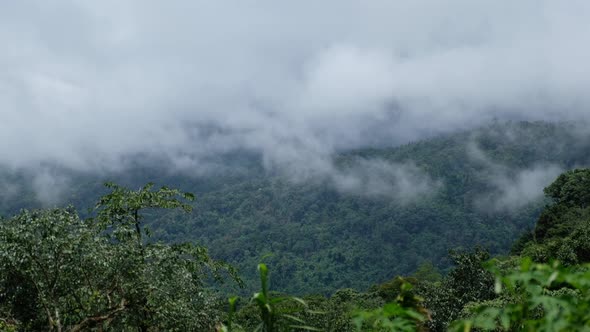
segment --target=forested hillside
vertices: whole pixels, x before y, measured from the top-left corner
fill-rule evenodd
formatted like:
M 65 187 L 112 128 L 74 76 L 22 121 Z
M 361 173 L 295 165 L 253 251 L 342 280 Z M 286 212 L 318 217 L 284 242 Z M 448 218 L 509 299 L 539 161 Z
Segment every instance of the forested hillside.
M 532 227 L 544 203 L 541 192 L 562 170 L 587 164 L 590 140 L 576 132 L 573 126 L 541 123 L 515 123 L 506 125 L 494 125 L 478 130 L 434 138 L 396 148 L 360 150 L 337 156 L 340 167 L 345 168 L 362 160 L 377 160 L 401 163 L 412 163 L 439 184 L 432 192 L 419 194 L 408 200 L 395 195 L 365 195 L 361 192 L 343 192 L 326 183 L 312 183 L 295 184 L 279 177 L 254 178 L 211 192 L 200 194 L 190 219 L 169 215 L 154 224 L 157 236 L 168 241 L 196 239 L 211 250 L 212 255 L 236 264 L 243 273 L 247 282 L 255 279 L 254 265 L 265 255 L 272 254 L 263 260 L 273 266 L 273 288 L 293 293 L 314 292 L 328 293 L 343 287 L 362 289 L 373 283 L 385 280 L 394 275 L 411 273 L 424 262 L 431 262 L 442 270 L 449 267 L 448 250 L 459 247 L 470 248 L 479 244 L 494 253 L 507 253 L 515 239 Z
M 177 174 L 160 167 L 139 167 L 117 174 L 74 174 L 69 186 L 60 196 L 62 201 L 72 203 L 84 214 L 98 196 L 105 193 L 101 182 L 111 180 L 133 187 L 152 181 L 159 185 L 167 184 L 196 194 L 193 213 L 168 212 L 147 214 L 154 238 L 170 242 L 194 241 L 209 248 L 212 257 L 226 260 L 237 267 L 250 290 L 257 284 L 256 264 L 263 260 L 273 268 L 272 288 L 296 294 L 311 293 L 329 294 L 338 289 L 348 287 L 363 289 L 397 275 L 409 274 L 425 263 L 431 263 L 443 272 L 450 267 L 448 249 L 482 246 L 495 254 L 507 253 L 514 241 L 533 226 L 544 204 L 541 192 L 561 171 L 589 163 L 590 137 L 575 124 L 522 123 L 497 123 L 480 129 L 440 136 L 398 147 L 386 147 L 343 152 L 334 157 L 335 172 L 355 175 L 362 183 L 351 189 L 323 176 L 303 180 L 264 170 L 256 156 L 245 154 L 224 160 L 225 170 L 204 175 Z M 23 194 L 1 201 L 8 215 L 23 207 L 41 206 L 31 191 L 24 190 Z M 26 183 L 26 174 L 11 174 L 13 181 Z M 395 167 L 410 170 L 401 175 L 392 174 L 387 170 Z M 387 182 L 386 190 L 373 192 L 368 189 Z M 422 190 L 413 192 L 407 188 L 423 186 Z M 409 186 L 399 181 L 400 176 L 410 182 Z
M 423 264 L 414 274 L 395 277 L 361 292 L 350 289 L 340 289 L 328 296 L 309 294 L 299 298 L 278 293 L 271 289 L 273 274 L 266 264 L 258 264 L 259 286 L 254 295 L 229 298 L 225 305 L 223 299 L 228 293 L 219 292 L 219 283 L 226 281 L 241 285 L 240 277 L 232 266 L 211 258 L 206 248 L 188 242 L 173 244 L 154 241 L 146 224 L 147 212 L 157 210 L 177 210 L 189 213 L 194 195 L 165 187 L 155 188 L 149 184 L 135 191 L 110 183 L 106 184 L 107 193 L 98 200 L 89 218 L 81 218 L 72 208 L 24 210 L 0 224 L 0 329 L 4 331 L 236 331 L 340 331 L 344 332 L 361 331 L 575 331 L 587 329 L 590 323 L 590 227 L 590 168 L 565 171 L 543 190 L 548 202 L 531 233 L 525 233 L 515 245 L 511 256 L 493 257 L 480 247 L 467 251 L 452 251 L 449 256 L 454 265 L 444 277 L 431 264 Z

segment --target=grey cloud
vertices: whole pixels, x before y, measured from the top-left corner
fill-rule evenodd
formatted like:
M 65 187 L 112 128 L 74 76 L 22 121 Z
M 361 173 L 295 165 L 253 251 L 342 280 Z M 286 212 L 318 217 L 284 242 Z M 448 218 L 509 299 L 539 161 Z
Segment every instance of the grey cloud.
M 433 179 L 415 165 L 410 163 L 394 163 L 383 160 L 374 160 L 358 159 L 352 166 L 342 170 L 331 172 L 331 180 L 335 187 L 342 192 L 358 194 L 370 197 L 383 197 L 393 199 L 403 204 L 420 198 L 429 197 L 437 193 L 443 186 L 442 182 Z
M 479 125 L 493 118 L 588 120 L 590 69 L 590 47 L 581 39 L 590 32 L 590 4 L 586 1 L 433 1 L 299 1 L 295 2 L 179 1 L 110 1 L 84 2 L 63 0 L 54 2 L 20 1 L 5 4 L 0 14 L 0 41 L 4 46 L 0 62 L 0 165 L 16 169 L 33 168 L 44 162 L 76 170 L 93 171 L 124 169 L 129 156 L 140 155 L 172 161 L 180 171 L 198 173 L 207 169 L 206 159 L 213 155 L 246 149 L 261 154 L 268 169 L 278 169 L 299 179 L 329 173 L 333 152 L 375 144 L 395 145 L 429 135 Z
M 22 188 L 14 181 L 10 179 L 4 179 L 0 180 L 0 188 L 2 188 L 0 191 L 0 199 L 5 200 L 12 199 L 22 191 Z
M 468 146 L 467 152 L 469 157 L 484 166 L 479 175 L 485 177 L 490 188 L 489 192 L 484 192 L 473 198 L 475 206 L 483 210 L 492 211 L 514 211 L 527 205 L 539 201 L 544 197 L 543 190 L 546 186 L 550 185 L 564 169 L 559 165 L 548 163 L 538 163 L 529 167 L 518 169 L 513 169 L 491 159 L 472 141 Z M 510 132 L 505 132 L 505 137 L 510 138 Z
M 498 190 L 496 199 L 492 202 L 492 206 L 498 210 L 513 210 L 539 200 L 543 198 L 543 189 L 554 181 L 561 172 L 565 171 L 557 165 L 537 165 L 529 169 L 520 170 L 514 175 L 510 177 L 505 175 L 500 175 L 494 179 L 493 184 Z
M 52 171 L 48 169 L 44 169 L 36 171 L 32 178 L 32 187 L 38 201 L 47 206 L 55 205 L 62 202 L 63 196 L 67 190 L 69 184 L 69 178 L 61 174 Z

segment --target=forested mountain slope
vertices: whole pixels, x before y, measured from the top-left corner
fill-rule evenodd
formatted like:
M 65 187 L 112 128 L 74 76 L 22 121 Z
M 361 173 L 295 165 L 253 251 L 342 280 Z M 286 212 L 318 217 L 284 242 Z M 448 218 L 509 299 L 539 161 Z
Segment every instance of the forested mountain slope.
M 213 192 L 201 194 L 190 219 L 168 216 L 154 223 L 159 237 L 172 241 L 195 239 L 210 249 L 212 254 L 236 264 L 249 279 L 254 280 L 255 272 L 253 268 L 264 254 L 273 254 L 263 260 L 273 267 L 273 287 L 294 293 L 326 292 L 345 287 L 363 288 L 396 275 L 413 272 L 423 261 L 430 261 L 442 269 L 448 266 L 447 253 L 451 248 L 481 245 L 496 253 L 507 252 L 514 240 L 533 225 L 544 203 L 540 193 L 562 170 L 588 163 L 589 140 L 573 126 L 541 123 L 494 124 L 483 129 L 434 138 L 396 148 L 363 150 L 338 156 L 338 165 L 343 168 L 362 160 L 377 160 L 404 165 L 411 163 L 438 184 L 432 193 L 420 194 L 408 200 L 386 195 L 377 196 L 336 190 L 330 183 L 313 183 L 294 184 L 279 177 L 261 178 L 244 181 Z
M 424 262 L 429 261 L 443 270 L 449 266 L 448 249 L 460 247 L 469 248 L 479 244 L 494 253 L 507 253 L 514 241 L 533 226 L 543 205 L 542 190 L 563 170 L 589 164 L 590 139 L 579 124 L 522 123 L 495 123 L 484 128 L 436 137 L 398 147 L 350 151 L 335 156 L 333 174 L 302 180 L 265 172 L 254 157 L 235 158 L 230 163 L 242 165 L 239 172 L 225 172 L 219 175 L 193 176 L 172 175 L 156 167 L 137 168 L 121 174 L 96 176 L 78 174 L 74 176 L 72 189 L 63 195 L 65 200 L 84 207 L 104 192 L 100 184 L 102 180 L 113 180 L 126 185 L 136 186 L 149 181 L 197 193 L 193 211 L 190 215 L 174 212 L 152 216 L 151 225 L 155 238 L 173 242 L 194 241 L 209 248 L 211 255 L 234 264 L 251 288 L 256 283 L 256 264 L 262 260 L 272 267 L 272 289 L 294 293 L 330 293 L 337 289 L 349 287 L 362 289 L 395 276 L 411 273 Z M 3 204 L 7 212 L 35 202 L 28 194 Z

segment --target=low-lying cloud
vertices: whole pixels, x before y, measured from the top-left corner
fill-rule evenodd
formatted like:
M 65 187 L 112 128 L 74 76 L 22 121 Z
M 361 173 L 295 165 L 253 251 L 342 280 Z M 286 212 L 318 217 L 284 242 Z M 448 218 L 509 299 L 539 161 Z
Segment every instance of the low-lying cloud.
M 371 160 L 363 159 L 358 159 L 350 166 L 343 170 L 334 171 L 329 173 L 330 179 L 337 190 L 342 192 L 358 194 L 370 197 L 381 197 L 393 199 L 403 204 L 421 198 L 430 197 L 443 187 L 443 183 L 433 179 L 427 174 L 415 165 L 410 163 L 398 163 L 375 159 Z
M 68 191 L 67 189 L 70 184 L 69 178 L 66 175 L 58 173 L 53 173 L 47 169 L 40 169 L 33 175 L 31 183 L 37 200 L 45 205 L 54 205 L 62 202 L 64 194 Z
M 470 142 L 467 149 L 468 157 L 485 167 L 479 171 L 479 176 L 484 177 L 491 190 L 480 194 L 474 198 L 474 202 L 477 207 L 483 210 L 492 211 L 514 211 L 530 204 L 538 202 L 544 197 L 543 190 L 546 186 L 550 185 L 564 169 L 560 165 L 549 163 L 538 162 L 531 166 L 520 168 L 511 168 L 499 162 L 493 160 L 473 142 Z M 504 133 L 509 136 L 509 132 Z
M 531 168 L 520 170 L 511 176 L 504 174 L 499 174 L 492 180 L 492 185 L 495 186 L 497 191 L 495 199 L 491 202 L 492 207 L 497 210 L 514 210 L 538 201 L 543 198 L 543 189 L 552 183 L 563 170 L 562 168 L 556 165 L 536 165 Z
M 108 1 L 86 2 L 67 0 L 47 2 L 25 0 L 6 3 L 0 12 L 0 41 L 4 46 L 0 58 L 0 166 L 15 169 L 37 169 L 42 165 L 53 165 L 79 171 L 123 170 L 134 156 L 166 160 L 182 172 L 204 172 L 211 166 L 205 161 L 213 155 L 244 150 L 261 154 L 266 167 L 304 178 L 330 167 L 330 156 L 337 151 L 375 145 L 394 145 L 444 132 L 476 126 L 493 119 L 576 120 L 589 118 L 590 47 L 583 38 L 590 33 L 590 4 L 586 1 L 446 1 L 422 0 L 409 2 L 375 1 L 299 1 L 289 3 L 265 0 L 256 2 L 156 1 Z

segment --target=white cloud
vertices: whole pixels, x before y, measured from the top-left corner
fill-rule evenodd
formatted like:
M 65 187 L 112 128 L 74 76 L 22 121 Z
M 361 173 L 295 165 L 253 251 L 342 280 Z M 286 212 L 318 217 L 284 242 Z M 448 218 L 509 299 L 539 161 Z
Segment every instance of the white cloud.
M 429 197 L 437 192 L 443 186 L 442 182 L 434 180 L 427 174 L 415 165 L 410 163 L 394 163 L 383 160 L 375 160 L 359 159 L 345 169 L 330 172 L 330 178 L 336 189 L 348 193 L 352 193 L 370 197 L 383 197 L 393 199 L 402 203 L 407 203 L 414 200 L 422 198 Z
M 445 1 L 301 1 L 293 2 L 259 1 L 254 5 L 243 2 L 172 1 L 108 1 L 86 2 L 63 0 L 49 3 L 25 0 L 5 4 L 0 13 L 0 42 L 4 45 L 0 60 L 0 166 L 32 169 L 45 162 L 77 170 L 123 169 L 130 156 L 139 155 L 170 160 L 183 170 L 208 166 L 204 160 L 213 155 L 244 149 L 262 153 L 266 166 L 304 177 L 329 166 L 330 155 L 336 151 L 376 144 L 394 145 L 437 133 L 478 125 L 494 118 L 579 120 L 589 118 L 590 48 L 583 38 L 590 32 L 588 1 Z
M 37 200 L 47 206 L 57 204 L 62 202 L 63 196 L 67 189 L 70 183 L 68 178 L 60 174 L 47 169 L 43 169 L 35 173 L 32 178 L 32 188 L 36 195 Z
M 558 175 L 564 171 L 562 168 L 556 165 L 536 165 L 531 168 L 520 170 L 510 177 L 503 173 L 494 178 L 492 183 L 498 191 L 495 200 L 493 200 L 492 205 L 496 210 L 515 210 L 533 202 L 538 201 L 543 198 L 543 188 L 551 184 L 556 179 Z
M 481 192 L 474 198 L 474 202 L 477 207 L 484 210 L 493 211 L 514 211 L 525 206 L 539 201 L 544 197 L 543 190 L 546 186 L 550 185 L 564 170 L 560 165 L 540 162 L 527 167 L 517 168 L 511 168 L 503 164 L 492 159 L 473 142 L 470 142 L 467 147 L 467 156 L 481 165 L 485 167 L 478 171 L 478 175 L 485 179 L 486 184 L 490 186 L 490 190 L 486 192 Z M 496 134 L 501 135 L 510 140 L 514 140 L 511 132 L 508 130 Z M 557 146 L 560 142 L 554 142 Z

